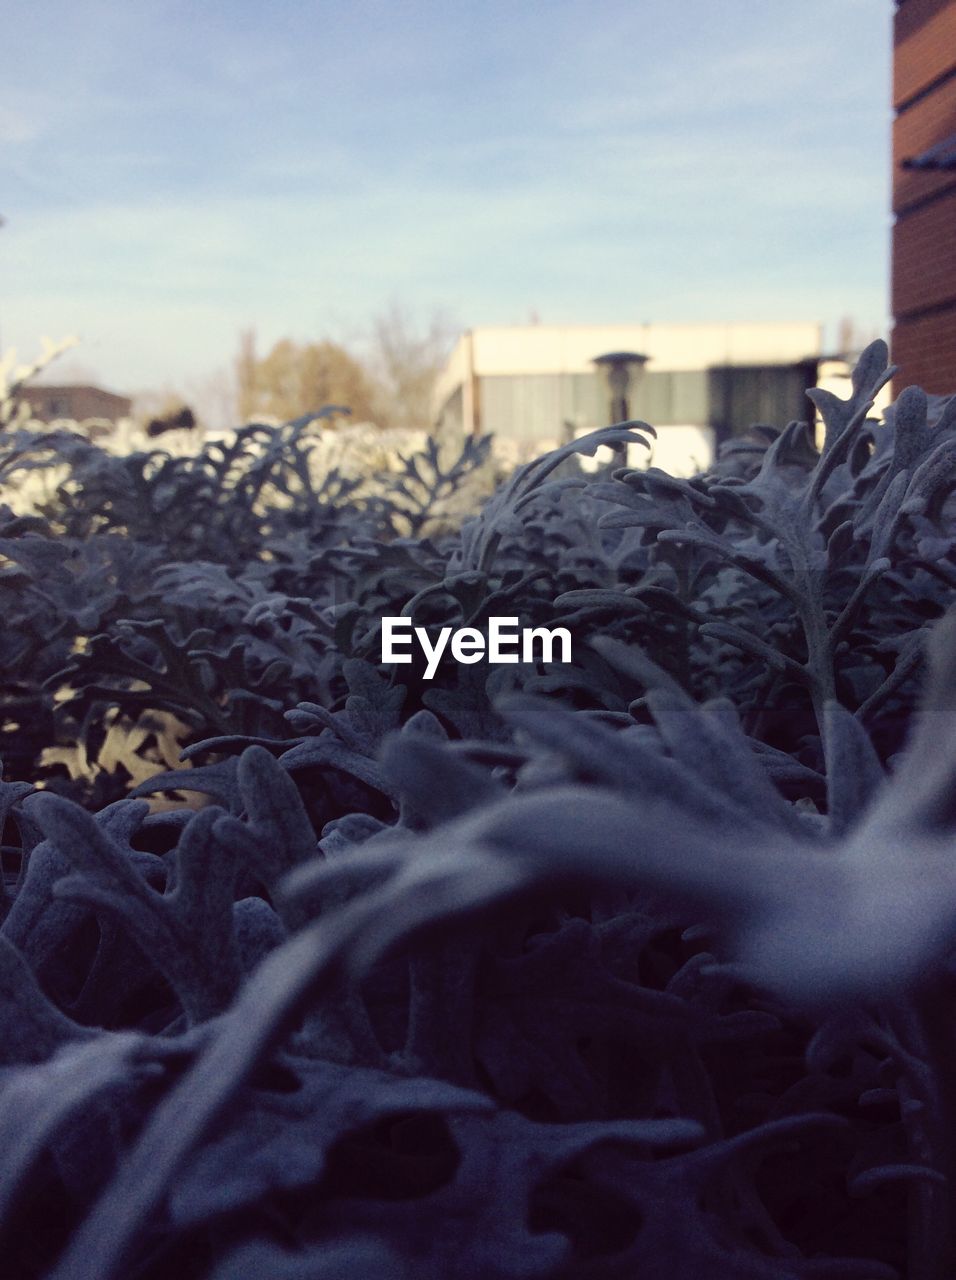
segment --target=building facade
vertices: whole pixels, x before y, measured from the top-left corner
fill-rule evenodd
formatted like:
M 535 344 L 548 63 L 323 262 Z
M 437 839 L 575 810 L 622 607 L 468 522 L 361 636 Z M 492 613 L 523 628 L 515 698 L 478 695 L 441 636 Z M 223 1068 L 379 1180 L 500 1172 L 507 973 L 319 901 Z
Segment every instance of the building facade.
M 758 422 L 784 425 L 788 420 L 813 418 L 804 392 L 815 383 L 821 353 L 821 328 L 817 324 L 663 324 L 564 326 L 540 325 L 476 328 L 461 335 L 438 382 L 435 406 L 438 434 L 451 439 L 491 432 L 508 461 L 520 461 L 612 421 L 607 374 L 593 363 L 598 355 L 629 350 L 648 358 L 642 370 L 635 368 L 627 394 L 629 416 L 645 420 L 659 429 L 653 464 L 684 474 L 708 464 L 716 443 Z
M 895 391 L 914 383 L 933 393 L 949 394 L 956 391 L 956 0 L 897 0 L 894 22 L 893 123 L 893 209 L 895 220 L 892 236 L 892 358 L 901 369 L 895 381 Z
M 32 417 L 39 421 L 50 422 L 61 419 L 81 422 L 91 419 L 101 419 L 114 423 L 131 416 L 132 400 L 90 385 L 48 385 L 36 384 L 21 388 L 17 396 L 29 405 Z

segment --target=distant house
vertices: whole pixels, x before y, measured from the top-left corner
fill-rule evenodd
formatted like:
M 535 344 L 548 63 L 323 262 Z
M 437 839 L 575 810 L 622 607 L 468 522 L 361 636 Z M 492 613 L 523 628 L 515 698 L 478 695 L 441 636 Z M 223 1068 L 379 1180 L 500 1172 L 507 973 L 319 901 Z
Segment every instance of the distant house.
M 597 357 L 614 352 L 635 352 L 648 358 L 643 368 L 635 368 L 627 394 L 629 417 L 643 419 L 659 429 L 653 462 L 669 470 L 687 472 L 708 463 L 715 444 L 759 422 L 782 426 L 792 419 L 812 420 L 813 409 L 805 395 L 806 388 L 815 385 L 821 350 L 821 328 L 813 323 L 725 324 L 545 325 L 476 328 L 461 335 L 437 384 L 435 411 L 438 435 L 451 439 L 473 434 L 494 434 L 497 451 L 516 462 L 611 422 L 612 408 L 606 369 L 594 364 Z
M 94 386 L 70 384 L 64 385 L 35 385 L 23 387 L 17 395 L 30 406 L 32 416 L 40 421 L 49 422 L 59 419 L 68 419 L 80 422 L 90 419 L 103 419 L 115 423 L 131 414 L 132 402 L 130 398 L 115 394 Z
M 914 383 L 931 392 L 946 394 L 956 391 L 956 0 L 897 0 L 894 26 L 893 123 L 893 161 L 892 308 L 893 312 L 892 359 L 900 368 L 895 389 Z

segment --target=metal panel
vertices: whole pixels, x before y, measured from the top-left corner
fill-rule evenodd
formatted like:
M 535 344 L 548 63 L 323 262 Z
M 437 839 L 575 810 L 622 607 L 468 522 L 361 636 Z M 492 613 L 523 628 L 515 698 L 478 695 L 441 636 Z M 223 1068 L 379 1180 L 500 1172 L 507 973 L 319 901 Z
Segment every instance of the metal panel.
M 811 420 L 812 408 L 806 397 L 806 387 L 815 385 L 817 373 L 815 360 L 789 366 L 718 366 L 709 370 L 710 422 L 718 442 L 745 431 L 751 426 L 762 423 L 782 427 L 792 420 Z
M 569 434 L 568 423 L 576 428 L 597 425 L 597 378 L 587 375 L 512 375 L 480 377 L 481 430 L 513 439 L 563 439 Z
M 515 440 L 562 439 L 585 430 L 609 425 L 610 395 L 603 376 L 596 374 L 533 374 L 486 376 L 480 378 L 481 430 Z M 679 425 L 705 425 L 708 421 L 708 378 L 705 370 L 646 371 L 630 390 L 628 398 L 630 416 L 646 420 L 656 426 Z

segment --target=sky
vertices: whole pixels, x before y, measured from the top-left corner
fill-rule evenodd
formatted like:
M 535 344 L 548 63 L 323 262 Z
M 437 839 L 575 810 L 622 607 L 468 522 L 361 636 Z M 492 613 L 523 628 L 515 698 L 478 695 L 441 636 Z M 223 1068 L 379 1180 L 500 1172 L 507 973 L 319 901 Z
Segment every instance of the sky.
M 890 0 L 525 0 L 316 0 L 312 3 L 238 0 L 42 0 L 5 13 L 0 103 L 0 346 L 30 360 L 44 337 L 81 339 L 50 373 L 84 375 L 117 392 L 222 385 L 233 365 L 241 329 L 255 328 L 260 352 L 286 335 L 300 341 L 331 338 L 361 351 L 374 317 L 398 302 L 424 330 L 436 314 L 462 329 L 488 324 L 809 320 L 823 323 L 832 343 L 843 315 L 869 334 L 886 331 L 889 262 Z

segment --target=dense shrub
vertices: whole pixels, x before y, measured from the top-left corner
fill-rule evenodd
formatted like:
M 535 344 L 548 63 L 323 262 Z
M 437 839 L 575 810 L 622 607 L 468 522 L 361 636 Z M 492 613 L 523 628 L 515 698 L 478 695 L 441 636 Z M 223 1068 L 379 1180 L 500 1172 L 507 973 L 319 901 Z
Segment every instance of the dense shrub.
M 956 405 L 908 388 L 879 424 L 866 416 L 887 369 L 883 343 L 861 357 L 849 402 L 812 391 L 827 428 L 820 451 L 803 424 L 756 429 L 728 446 L 710 471 L 685 482 L 651 469 L 582 476 L 573 451 L 648 437 L 643 423 L 608 429 L 518 471 L 458 533 L 428 518 L 485 456 L 476 444 L 448 471 L 434 449 L 374 495 L 330 475 L 318 486 L 306 462 L 308 424 L 248 430 L 189 459 L 154 451 L 117 459 L 70 434 L 11 429 L 1 440 L 0 477 L 13 486 L 25 467 L 69 468 L 45 511 L 0 519 L 5 783 L 0 784 L 3 838 L 0 1239 L 6 1277 L 327 1280 L 358 1276 L 434 1280 L 951 1276 L 956 1147 L 952 947 L 956 912 L 956 620 L 947 614 L 956 582 Z M 421 627 L 481 626 L 495 614 L 573 630 L 573 662 L 500 666 L 382 666 L 380 618 L 405 612 Z

